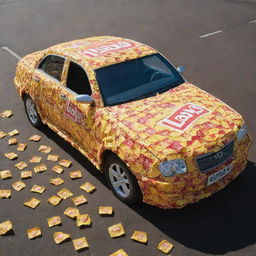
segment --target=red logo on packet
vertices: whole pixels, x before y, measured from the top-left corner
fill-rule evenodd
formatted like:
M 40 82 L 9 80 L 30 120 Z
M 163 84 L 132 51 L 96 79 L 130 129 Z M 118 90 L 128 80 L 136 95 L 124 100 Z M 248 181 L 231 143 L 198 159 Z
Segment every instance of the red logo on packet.
M 192 103 L 187 103 L 179 108 L 168 117 L 159 122 L 161 124 L 168 127 L 178 131 L 183 131 L 188 128 L 191 124 L 201 117 L 211 112 L 207 109 Z
M 76 106 L 76 105 L 69 101 L 67 101 L 66 106 L 65 112 L 64 114 L 70 118 L 72 120 L 80 125 L 82 124 L 83 118 L 82 119 L 83 115 L 82 113 Z

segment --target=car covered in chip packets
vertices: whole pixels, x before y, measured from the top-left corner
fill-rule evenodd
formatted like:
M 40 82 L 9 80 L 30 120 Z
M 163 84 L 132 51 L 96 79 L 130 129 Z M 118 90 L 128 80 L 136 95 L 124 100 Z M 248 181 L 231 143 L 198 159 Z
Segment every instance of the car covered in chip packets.
M 97 168 L 103 172 L 114 194 L 122 201 L 129 204 L 141 200 L 149 204 L 164 208 L 179 208 L 209 196 L 224 187 L 244 170 L 251 140 L 246 131 L 246 127 L 242 116 L 217 98 L 188 82 L 180 75 L 181 67 L 176 69 L 164 56 L 154 49 L 146 45 L 132 40 L 109 36 L 99 36 L 63 43 L 25 56 L 18 62 L 14 81 L 18 92 L 24 101 L 26 113 L 31 124 L 36 127 L 46 124 L 54 131 L 70 143 L 91 161 Z

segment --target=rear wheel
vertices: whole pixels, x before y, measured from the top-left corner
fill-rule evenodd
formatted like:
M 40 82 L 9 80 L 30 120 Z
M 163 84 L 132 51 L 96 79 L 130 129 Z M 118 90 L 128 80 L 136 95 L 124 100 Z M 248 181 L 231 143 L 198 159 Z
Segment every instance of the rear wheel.
M 40 128 L 42 126 L 42 122 L 39 113 L 38 114 L 36 106 L 35 104 L 29 95 L 26 95 L 24 98 L 24 104 L 26 113 L 29 120 L 33 127 Z

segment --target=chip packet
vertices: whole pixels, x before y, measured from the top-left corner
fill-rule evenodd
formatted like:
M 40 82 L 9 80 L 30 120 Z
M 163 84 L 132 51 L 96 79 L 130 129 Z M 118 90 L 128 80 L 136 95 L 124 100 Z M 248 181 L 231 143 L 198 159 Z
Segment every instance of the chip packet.
M 86 226 L 90 226 L 91 224 L 91 219 L 89 215 L 90 214 L 81 214 L 83 215 L 78 215 L 76 219 L 76 225 L 79 227 Z
M 76 218 L 79 214 L 80 216 L 79 210 L 77 208 L 71 207 L 67 207 L 64 212 L 65 215 L 73 219 Z
M 71 179 L 77 179 L 82 177 L 82 174 L 80 170 L 76 170 L 74 171 L 70 171 L 70 173 L 69 174 Z
M 35 228 L 27 229 L 27 234 L 29 239 L 33 239 L 41 236 L 42 235 L 41 231 L 39 227 L 33 227 Z
M 54 178 L 50 179 L 50 183 L 56 186 L 58 186 L 64 183 L 64 180 L 59 177 L 58 178 Z
M 128 254 L 122 249 L 119 250 L 108 256 L 128 256 Z
M 72 161 L 67 160 L 63 159 L 61 161 L 60 159 L 59 165 L 64 166 L 62 167 L 67 167 L 67 168 L 71 166 L 72 162 Z
M 65 170 L 61 167 L 62 166 L 57 165 L 53 167 L 52 170 L 57 173 L 60 174 Z
M 25 149 L 27 148 L 27 145 L 23 143 L 19 143 L 17 149 L 15 150 L 20 151 L 22 152 L 26 150 Z
M 96 187 L 89 182 L 87 182 L 83 184 L 80 186 L 81 189 L 89 193 L 92 193 L 95 189 L 96 191 Z
M 61 217 L 59 216 L 52 216 L 54 217 L 47 218 L 48 226 L 51 227 L 58 225 L 59 225 L 63 222 L 61 222 Z
M 3 137 L 7 136 L 7 133 L 0 131 L 0 139 L 5 138 Z
M 13 114 L 14 113 L 10 110 L 7 110 L 3 111 L 0 115 L 3 117 L 7 117 L 8 118 L 12 116 Z
M 6 199 L 11 197 L 11 190 L 0 190 L 0 199 Z
M 37 156 L 33 156 L 29 161 L 31 163 L 40 163 L 41 161 L 41 157 Z
M 9 170 L 2 170 L 4 171 L 0 171 L 0 178 L 3 180 L 7 179 L 12 177 L 11 171 Z
M 12 186 L 16 191 L 19 191 L 26 187 L 25 183 L 22 181 L 17 181 L 13 183 Z
M 32 176 L 32 171 L 21 171 L 21 179 L 25 179 L 33 177 Z
M 71 237 L 70 234 L 68 234 L 61 232 L 55 232 L 53 236 L 54 238 L 55 243 L 58 244 L 62 243 L 63 242 Z
M 59 196 L 63 199 L 66 199 L 72 196 L 74 194 L 72 192 L 65 188 L 63 188 L 56 194 Z
M 119 237 L 125 234 L 124 228 L 123 227 L 121 223 L 120 223 L 113 225 L 109 227 L 108 228 L 109 235 L 113 238 L 118 237 Z
M 37 135 L 32 135 L 34 136 L 31 136 L 28 140 L 37 142 L 41 140 L 41 136 Z
M 132 234 L 131 239 L 136 241 L 139 242 L 143 243 L 147 243 L 147 234 L 146 232 L 138 231 L 134 231 L 133 236 Z
M 57 155 L 49 154 L 47 157 L 47 160 L 56 162 L 57 160 L 58 162 L 59 156 Z
M 10 136 L 14 136 L 19 134 L 19 132 L 16 128 L 14 131 L 13 129 L 10 133 L 9 131 L 8 134 Z
M 46 153 L 47 154 L 51 152 L 52 150 L 53 149 L 49 146 L 44 145 L 40 145 L 39 149 L 37 150 L 40 152 Z
M 8 140 L 8 144 L 10 145 L 14 145 L 18 144 L 18 142 L 16 138 L 12 138 Z
M 41 194 L 45 191 L 45 187 L 44 186 L 34 185 L 31 189 L 30 191 L 33 192 Z
M 27 166 L 26 162 L 22 161 L 18 163 L 14 165 L 14 166 L 20 170 L 25 169 Z
M 166 240 L 162 240 L 158 245 L 158 249 L 163 252 L 167 254 L 171 251 L 174 246 L 172 245 L 174 244 L 172 244 Z
M 1 223 L 0 224 L 0 235 L 4 235 L 6 234 L 13 229 L 13 226 L 11 221 L 10 220 L 6 220 L 8 221 L 5 221 Z
M 79 251 L 80 250 L 82 249 L 89 248 L 89 245 L 85 237 L 83 237 L 76 239 L 72 240 L 75 250 Z
M 35 208 L 40 204 L 40 200 L 39 200 L 35 198 L 31 198 L 31 199 L 23 204 L 26 206 L 34 209 Z
M 85 196 L 83 195 L 82 195 L 72 198 L 73 203 L 77 206 L 78 206 L 87 202 L 87 200 Z
M 110 206 L 99 206 L 99 214 L 102 215 L 112 215 L 113 213 L 113 208 Z
M 62 201 L 62 198 L 56 195 L 54 195 L 48 199 L 48 202 L 53 205 L 56 206 Z
M 34 167 L 34 171 L 37 173 L 39 173 L 43 172 L 47 170 L 47 168 L 45 164 L 41 164 L 39 165 Z
M 12 160 L 16 159 L 18 156 L 16 153 L 11 152 L 9 153 L 5 153 L 4 156 L 9 159 Z

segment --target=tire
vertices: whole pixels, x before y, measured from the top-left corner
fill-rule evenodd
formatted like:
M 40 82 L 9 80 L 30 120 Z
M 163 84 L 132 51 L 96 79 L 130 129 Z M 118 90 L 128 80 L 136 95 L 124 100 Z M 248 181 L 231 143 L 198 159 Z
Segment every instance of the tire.
M 37 111 L 36 105 L 33 101 L 29 95 L 25 95 L 24 100 L 24 104 L 27 117 L 32 126 L 36 127 L 34 128 L 39 128 L 43 126 L 39 113 Z
M 107 157 L 107 158 L 104 165 L 104 171 L 107 182 L 109 186 L 117 198 L 123 202 L 127 204 L 133 204 L 142 200 L 142 194 L 136 179 L 132 173 L 130 171 L 124 162 L 117 157 L 116 155 L 112 154 Z

